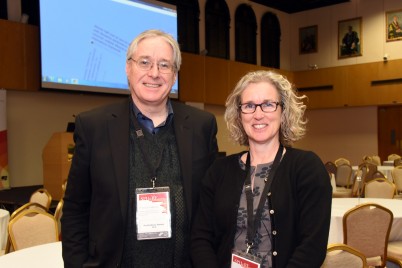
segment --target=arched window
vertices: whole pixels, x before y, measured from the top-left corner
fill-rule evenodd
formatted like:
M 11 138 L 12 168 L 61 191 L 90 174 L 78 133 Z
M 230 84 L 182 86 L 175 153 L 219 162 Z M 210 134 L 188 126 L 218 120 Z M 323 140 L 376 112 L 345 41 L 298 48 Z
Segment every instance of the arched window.
M 236 10 L 235 17 L 235 57 L 236 61 L 248 63 L 252 64 L 256 64 L 256 37 L 257 27 L 255 14 L 250 5 L 244 4 L 240 4 Z
M 178 38 L 181 50 L 181 51 L 186 52 L 197 54 L 199 53 L 199 20 L 200 12 L 198 2 L 197 0 L 177 0 L 177 8 L 178 32 Z
M 261 65 L 263 66 L 275 68 L 280 69 L 280 47 L 281 33 L 279 21 L 276 15 L 270 12 L 268 12 L 263 15 L 261 23 Z
M 206 35 L 205 37 L 207 54 L 209 56 L 223 58 L 228 60 L 230 56 L 229 49 L 229 34 L 230 16 L 228 6 L 224 0 L 207 0 L 205 8 L 205 21 L 206 25 L 205 29 Z

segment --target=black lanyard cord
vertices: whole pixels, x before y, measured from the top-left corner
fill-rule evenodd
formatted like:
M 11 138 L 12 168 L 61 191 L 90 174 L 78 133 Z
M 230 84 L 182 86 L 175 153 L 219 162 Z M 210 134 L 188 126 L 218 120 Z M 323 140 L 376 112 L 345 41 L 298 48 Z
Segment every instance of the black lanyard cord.
M 261 219 L 263 207 L 264 205 L 273 180 L 278 166 L 279 166 L 283 152 L 283 146 L 284 145 L 280 144 L 271 169 L 268 176 L 265 180 L 265 185 L 259 202 L 255 216 L 254 217 L 253 210 L 253 196 L 251 183 L 250 152 L 248 153 L 246 163 L 246 172 L 245 189 L 247 204 L 247 253 L 253 245 L 253 241 L 258 227 Z
M 144 136 L 143 131 L 134 113 L 135 112 L 132 112 L 133 116 L 133 120 L 132 121 L 134 125 L 135 130 L 138 141 L 139 147 L 144 158 L 145 165 L 147 166 L 149 173 L 150 171 L 151 177 L 152 187 L 155 188 L 156 177 L 157 171 L 161 163 L 161 162 L 163 155 L 163 151 L 161 152 L 160 157 L 158 157 L 156 165 L 152 165 L 151 158 L 150 160 L 149 155 L 145 150 L 143 142 Z

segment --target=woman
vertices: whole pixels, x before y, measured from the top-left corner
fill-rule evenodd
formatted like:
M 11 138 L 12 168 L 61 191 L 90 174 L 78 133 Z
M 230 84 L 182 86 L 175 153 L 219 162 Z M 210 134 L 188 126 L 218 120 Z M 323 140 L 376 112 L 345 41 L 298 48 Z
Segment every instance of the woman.
M 297 96 L 290 82 L 284 77 L 271 71 L 258 71 L 249 73 L 242 78 L 226 101 L 225 119 L 232 137 L 237 143 L 250 147 L 248 151 L 218 159 L 211 167 L 204 178 L 201 191 L 200 204 L 192 230 L 192 258 L 195 267 L 231 267 L 232 257 L 237 260 L 244 258 L 261 263 L 261 267 L 320 267 L 325 258 L 330 221 L 332 193 L 330 182 L 324 165 L 317 155 L 312 152 L 304 151 L 290 147 L 293 142 L 299 140 L 305 133 L 306 121 L 304 117 L 305 106 L 301 100 L 306 96 Z M 243 266 L 233 263 L 233 267 L 247 267 L 243 262 Z

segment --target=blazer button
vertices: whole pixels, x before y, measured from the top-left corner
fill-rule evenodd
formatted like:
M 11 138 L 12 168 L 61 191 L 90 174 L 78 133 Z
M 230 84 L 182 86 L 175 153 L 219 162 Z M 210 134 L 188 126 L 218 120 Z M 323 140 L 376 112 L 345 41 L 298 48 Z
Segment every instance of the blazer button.
M 275 230 L 271 233 L 274 235 L 278 234 L 277 233 L 277 231 Z
M 269 214 L 270 212 L 270 214 L 274 214 L 274 210 L 270 210 Z
M 268 197 L 271 196 L 271 192 L 268 192 L 267 195 Z
M 272 255 L 275 256 L 277 256 L 278 252 L 277 254 L 277 251 L 273 251 Z

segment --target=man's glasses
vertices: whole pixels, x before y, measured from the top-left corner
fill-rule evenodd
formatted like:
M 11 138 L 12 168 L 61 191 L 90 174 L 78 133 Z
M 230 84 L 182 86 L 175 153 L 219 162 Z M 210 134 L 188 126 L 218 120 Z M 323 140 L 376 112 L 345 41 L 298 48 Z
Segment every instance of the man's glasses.
M 276 111 L 279 105 L 283 106 L 281 102 L 272 102 L 268 101 L 260 104 L 248 103 L 240 104 L 239 106 L 242 113 L 247 114 L 251 114 L 255 112 L 257 107 L 260 107 L 263 112 L 267 113 L 271 113 Z
M 129 58 L 129 60 L 131 60 L 136 63 L 137 67 L 142 70 L 147 71 L 151 70 L 154 64 L 155 63 L 146 58 L 140 58 L 137 60 L 132 59 L 134 58 Z M 169 74 L 173 72 L 173 64 L 167 61 L 159 61 L 161 62 L 157 62 L 157 66 L 160 73 Z

